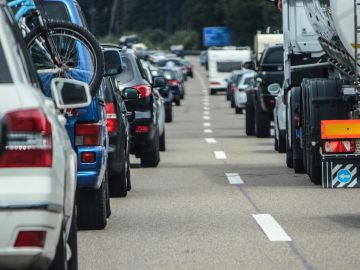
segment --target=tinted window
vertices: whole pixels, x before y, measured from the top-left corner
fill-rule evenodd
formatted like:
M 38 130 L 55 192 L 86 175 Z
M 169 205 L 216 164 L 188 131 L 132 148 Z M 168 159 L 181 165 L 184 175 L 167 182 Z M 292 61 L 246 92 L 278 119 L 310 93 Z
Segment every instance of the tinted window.
M 133 68 L 131 62 L 131 60 L 127 57 L 122 57 L 122 61 L 123 69 L 122 73 L 116 78 L 120 81 L 121 84 L 125 84 L 133 80 L 134 79 L 134 75 Z
M 50 18 L 54 20 L 62 20 L 69 21 L 71 20 L 68 12 L 66 7 L 63 3 L 59 2 L 46 2 L 42 1 L 41 4 L 38 4 L 38 8 L 42 14 L 42 16 Z
M 263 63 L 266 64 L 283 64 L 283 50 L 278 49 L 276 50 L 270 50 L 265 56 Z
M 183 64 L 181 61 L 175 59 L 171 59 L 171 60 L 160 61 L 158 62 L 158 66 L 163 67 L 165 66 L 170 67 L 175 66 L 179 67 L 184 65 Z
M 217 68 L 218 72 L 227 73 L 229 73 L 233 71 L 234 70 L 241 69 L 242 65 L 242 62 L 217 62 Z
M 8 66 L 4 53 L 1 43 L 0 46 L 0 64 L 1 62 L 0 69 L 0 83 L 12 83 L 12 80 Z
M 176 78 L 176 73 L 172 71 L 166 70 L 168 71 L 164 71 L 164 77 L 168 80 L 175 80 Z
M 105 81 L 105 89 L 104 94 L 105 102 L 111 102 L 113 101 L 112 92 L 112 84 L 109 78 L 106 78 Z

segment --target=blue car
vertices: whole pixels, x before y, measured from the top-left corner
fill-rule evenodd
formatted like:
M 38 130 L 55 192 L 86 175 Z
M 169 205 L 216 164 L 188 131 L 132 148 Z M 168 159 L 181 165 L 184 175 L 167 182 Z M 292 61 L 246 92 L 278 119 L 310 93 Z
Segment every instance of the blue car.
M 81 229 L 101 229 L 105 228 L 110 212 L 109 194 L 108 190 L 107 171 L 108 147 L 109 141 L 106 124 L 106 114 L 104 100 L 104 94 L 106 86 L 104 81 L 96 92 L 97 93 L 93 93 L 93 100 L 89 107 L 77 110 L 67 111 L 67 122 L 66 127 L 73 147 L 77 153 L 78 159 L 77 182 L 77 203 L 78 227 Z M 69 21 L 86 28 L 86 23 L 82 12 L 77 2 L 73 0 L 43 0 L 39 9 L 45 11 L 44 15 L 51 19 Z M 88 55 L 77 47 L 78 61 L 79 65 L 90 62 L 86 59 Z M 91 69 L 90 66 L 85 68 Z M 83 78 L 76 78 L 81 80 Z

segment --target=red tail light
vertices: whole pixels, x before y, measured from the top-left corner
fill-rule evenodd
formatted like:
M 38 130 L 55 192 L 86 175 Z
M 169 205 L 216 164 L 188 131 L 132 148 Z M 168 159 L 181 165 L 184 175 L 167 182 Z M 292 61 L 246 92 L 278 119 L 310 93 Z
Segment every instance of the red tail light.
M 323 141 L 322 148 L 324 153 L 354 153 L 356 150 L 356 144 L 355 140 L 331 140 L 327 141 Z
M 75 143 L 76 145 L 89 146 L 100 145 L 101 126 L 100 123 L 80 123 L 75 125 Z
M 148 133 L 149 131 L 149 126 L 144 125 L 142 126 L 136 126 L 135 131 L 135 133 Z
M 168 81 L 171 86 L 178 86 L 179 84 L 177 80 L 170 80 Z
M 212 81 L 211 80 L 210 85 L 220 85 L 220 82 Z
M 231 84 L 231 92 L 233 92 L 233 94 L 236 90 L 235 84 Z
M 96 161 L 96 153 L 94 152 L 85 152 L 81 153 L 81 162 L 84 163 L 95 163 Z
M 20 231 L 15 242 L 14 247 L 19 248 L 25 248 L 34 247 L 43 248 L 45 244 L 46 235 L 46 231 Z
M 13 167 L 52 167 L 52 134 L 51 125 L 46 116 L 40 109 L 30 109 L 28 110 L 23 110 L 11 112 L 5 115 L 5 118 L 8 124 L 9 131 L 7 136 L 8 140 L 5 153 L 0 157 L 0 167 L 6 168 Z
M 111 103 L 106 103 L 105 108 L 106 108 L 107 120 L 107 129 L 109 134 L 116 133 L 119 131 L 118 119 L 117 118 L 116 110 L 115 106 L 113 102 L 109 102 Z
M 140 98 L 144 98 L 150 96 L 151 94 L 151 87 L 147 85 L 140 85 L 132 87 L 135 88 L 140 94 Z

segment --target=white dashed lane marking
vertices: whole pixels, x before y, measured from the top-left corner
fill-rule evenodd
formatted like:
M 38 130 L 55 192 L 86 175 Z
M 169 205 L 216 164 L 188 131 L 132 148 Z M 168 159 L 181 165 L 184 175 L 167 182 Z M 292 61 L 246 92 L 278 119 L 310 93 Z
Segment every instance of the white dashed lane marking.
M 203 114 L 205 115 L 209 115 L 211 113 L 208 111 L 204 111 Z
M 243 180 L 242 179 L 238 173 L 227 173 L 225 174 L 230 184 L 235 185 L 239 185 L 244 184 Z
M 203 116 L 203 119 L 206 120 L 210 120 L 210 116 Z
M 221 160 L 227 159 L 226 155 L 224 151 L 214 151 L 215 158 Z
M 203 126 L 206 127 L 210 127 L 211 125 L 211 123 L 207 122 L 203 123 Z
M 287 234 L 278 222 L 269 214 L 254 214 L 253 216 L 256 221 L 260 227 L 266 235 L 270 241 L 277 241 L 275 242 L 283 241 L 287 242 L 292 241 L 288 234 Z
M 210 129 L 204 129 L 204 133 L 211 133 L 214 132 Z
M 215 144 L 216 142 L 217 141 L 213 138 L 206 138 L 205 141 L 210 144 Z

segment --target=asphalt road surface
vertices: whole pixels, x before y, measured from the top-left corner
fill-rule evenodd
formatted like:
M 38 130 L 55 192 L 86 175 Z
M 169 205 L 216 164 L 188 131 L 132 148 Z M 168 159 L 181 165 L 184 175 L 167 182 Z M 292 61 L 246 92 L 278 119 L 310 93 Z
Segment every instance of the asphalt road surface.
M 139 166 L 139 160 L 133 159 L 132 179 L 133 189 L 126 198 L 111 200 L 112 215 L 105 230 L 79 232 L 79 269 L 294 269 L 360 269 L 360 194 L 358 189 L 332 190 L 313 185 L 306 175 L 296 175 L 285 166 L 285 156 L 273 151 L 273 139 L 258 139 L 246 136 L 244 129 L 244 115 L 236 115 L 223 94 L 208 96 L 206 71 L 198 65 L 198 58 L 190 58 L 195 66 L 195 77 L 187 83 L 187 93 L 181 107 L 174 107 L 174 122 L 166 125 L 167 151 L 161 154 L 161 163 L 157 169 L 144 169 Z

